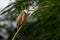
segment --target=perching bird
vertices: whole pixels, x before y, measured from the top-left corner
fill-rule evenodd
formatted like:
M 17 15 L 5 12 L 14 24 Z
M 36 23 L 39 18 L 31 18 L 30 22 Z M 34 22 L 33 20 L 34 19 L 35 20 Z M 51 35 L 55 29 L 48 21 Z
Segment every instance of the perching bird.
M 16 25 L 18 29 L 20 25 L 21 26 L 24 22 L 26 18 L 27 12 L 28 14 L 28 9 L 26 7 L 18 16 L 16 19 Z

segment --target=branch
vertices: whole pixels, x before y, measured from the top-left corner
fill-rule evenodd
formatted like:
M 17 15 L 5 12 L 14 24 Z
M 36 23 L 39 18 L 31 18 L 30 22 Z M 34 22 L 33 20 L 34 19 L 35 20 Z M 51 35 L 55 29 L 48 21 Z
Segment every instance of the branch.
M 13 37 L 12 40 L 15 40 L 15 38 L 19 32 L 22 27 L 21 25 Z

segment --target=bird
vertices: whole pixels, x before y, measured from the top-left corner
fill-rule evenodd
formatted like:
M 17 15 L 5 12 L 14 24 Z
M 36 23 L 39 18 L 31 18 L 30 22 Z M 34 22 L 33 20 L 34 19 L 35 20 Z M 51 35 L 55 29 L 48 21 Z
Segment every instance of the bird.
M 26 8 L 17 16 L 16 21 L 16 25 L 18 29 L 22 24 L 24 24 L 25 19 L 26 21 L 26 16 L 28 13 L 28 8 Z

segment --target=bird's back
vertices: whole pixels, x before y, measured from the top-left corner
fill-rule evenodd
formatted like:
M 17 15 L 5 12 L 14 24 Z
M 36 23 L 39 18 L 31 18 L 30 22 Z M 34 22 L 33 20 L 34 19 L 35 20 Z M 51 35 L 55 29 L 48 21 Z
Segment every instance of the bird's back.
M 16 19 L 16 24 L 18 27 L 23 24 L 24 18 L 25 20 L 26 15 L 23 11 L 22 13 L 20 13 L 18 17 Z

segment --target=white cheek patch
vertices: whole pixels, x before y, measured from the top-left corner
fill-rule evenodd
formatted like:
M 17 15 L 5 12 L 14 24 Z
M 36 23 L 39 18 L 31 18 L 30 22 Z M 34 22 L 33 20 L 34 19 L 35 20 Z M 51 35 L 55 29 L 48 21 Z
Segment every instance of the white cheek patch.
M 28 13 L 28 11 L 26 10 L 23 11 L 26 13 Z

